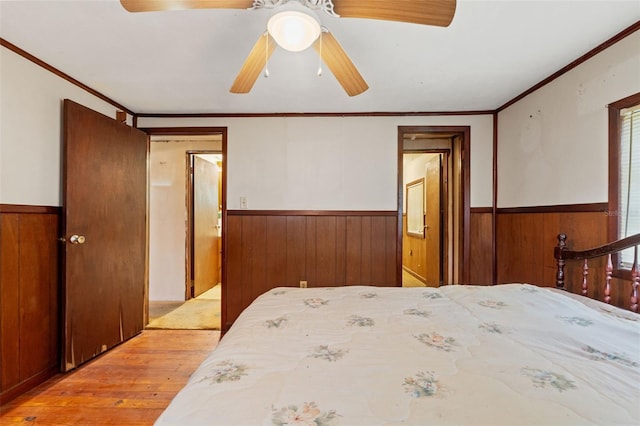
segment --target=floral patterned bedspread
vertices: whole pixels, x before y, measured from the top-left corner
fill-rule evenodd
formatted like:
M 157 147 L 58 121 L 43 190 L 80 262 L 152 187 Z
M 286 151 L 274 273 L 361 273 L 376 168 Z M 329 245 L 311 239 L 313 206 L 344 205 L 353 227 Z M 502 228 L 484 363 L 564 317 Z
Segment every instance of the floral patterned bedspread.
M 467 425 L 640 425 L 640 315 L 598 303 L 585 303 L 561 292 L 528 285 L 510 284 L 495 286 L 447 286 L 439 288 L 387 288 L 362 286 L 327 288 L 276 288 L 254 300 L 161 416 L 156 425 L 440 425 L 444 424 Z

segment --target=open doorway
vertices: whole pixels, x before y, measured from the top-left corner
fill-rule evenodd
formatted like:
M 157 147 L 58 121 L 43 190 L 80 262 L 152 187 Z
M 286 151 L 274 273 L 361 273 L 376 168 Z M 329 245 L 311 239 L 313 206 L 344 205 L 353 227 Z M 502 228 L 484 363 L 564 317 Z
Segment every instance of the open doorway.
M 213 289 L 221 284 L 221 246 L 222 224 L 222 196 L 221 192 L 222 172 L 222 154 L 210 151 L 187 151 L 187 158 L 189 178 L 187 184 L 187 205 L 188 217 L 186 243 L 187 251 L 185 299 L 200 297 Z M 219 295 L 221 290 L 217 289 L 215 293 Z
M 399 155 L 398 162 L 399 176 L 398 199 L 399 221 L 402 225 L 402 239 L 401 250 L 403 286 L 436 286 L 469 282 L 467 269 L 469 254 L 468 244 L 469 234 L 469 126 L 418 126 L 414 127 L 399 127 Z
M 223 220 L 225 209 L 224 136 L 223 132 L 199 135 L 151 135 L 149 162 L 149 276 L 148 300 L 149 312 L 148 328 L 179 329 L 221 329 L 222 301 L 224 229 Z
M 450 150 L 440 152 L 403 153 L 404 208 L 403 221 L 403 249 L 402 253 L 403 286 L 408 287 L 422 286 L 439 287 L 443 282 L 443 272 L 447 269 L 444 265 L 446 258 L 446 245 L 443 237 L 448 215 L 447 190 L 447 172 L 450 155 Z

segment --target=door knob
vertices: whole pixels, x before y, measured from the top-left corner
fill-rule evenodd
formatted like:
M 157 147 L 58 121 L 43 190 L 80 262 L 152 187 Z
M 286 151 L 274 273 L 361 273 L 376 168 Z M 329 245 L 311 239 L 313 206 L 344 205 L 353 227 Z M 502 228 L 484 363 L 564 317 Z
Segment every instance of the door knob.
M 85 236 L 81 235 L 77 235 L 75 234 L 71 236 L 69 240 L 71 244 L 84 244 L 86 240 Z

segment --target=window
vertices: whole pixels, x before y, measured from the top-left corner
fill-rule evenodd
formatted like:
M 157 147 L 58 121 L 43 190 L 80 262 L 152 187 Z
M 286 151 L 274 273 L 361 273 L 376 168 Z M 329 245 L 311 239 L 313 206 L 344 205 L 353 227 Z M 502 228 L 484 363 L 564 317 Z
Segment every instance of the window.
M 610 240 L 620 239 L 640 232 L 640 93 L 639 93 L 609 105 L 609 180 L 610 184 L 609 193 L 609 232 Z M 633 261 L 633 250 L 629 249 L 616 258 L 614 275 L 629 279 L 629 274 Z
M 619 199 L 618 232 L 620 239 L 640 232 L 640 105 L 621 111 L 619 171 Z M 623 267 L 630 268 L 633 262 L 632 251 L 631 248 L 622 254 L 621 262 Z

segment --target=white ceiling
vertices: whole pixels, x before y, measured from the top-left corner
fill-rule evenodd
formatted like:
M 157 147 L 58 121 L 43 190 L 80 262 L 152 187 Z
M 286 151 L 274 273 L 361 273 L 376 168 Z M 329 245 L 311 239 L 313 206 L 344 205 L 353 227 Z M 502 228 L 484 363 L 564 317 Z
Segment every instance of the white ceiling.
M 640 0 L 459 0 L 452 24 L 447 28 L 362 19 L 335 18 L 322 14 L 320 20 L 335 35 L 370 86 L 368 92 L 349 98 L 328 70 L 317 78 L 318 58 L 313 48 L 298 54 L 276 49 L 269 63 L 270 78 L 260 77 L 249 94 L 239 95 L 228 92 L 246 56 L 265 29 L 270 11 L 220 10 L 200 10 L 136 13 L 125 12 L 118 0 L 0 0 L 0 37 L 137 113 L 286 113 L 309 112 L 428 112 L 494 110 L 640 19 Z

